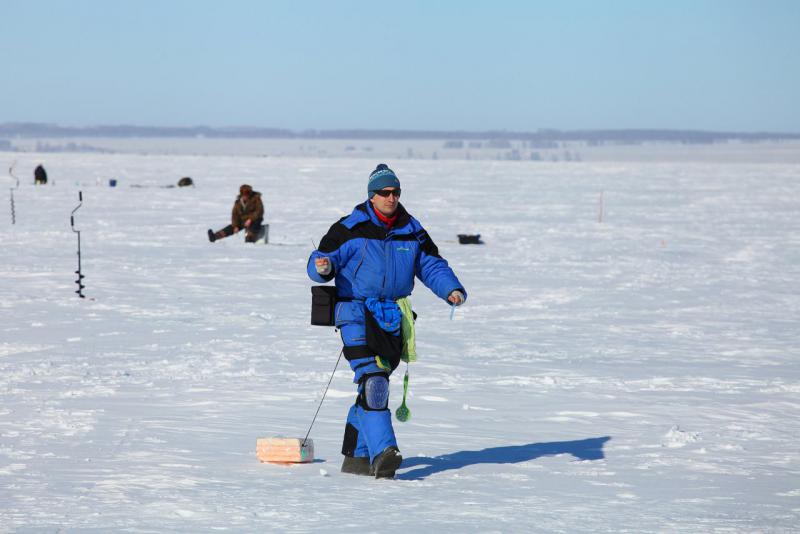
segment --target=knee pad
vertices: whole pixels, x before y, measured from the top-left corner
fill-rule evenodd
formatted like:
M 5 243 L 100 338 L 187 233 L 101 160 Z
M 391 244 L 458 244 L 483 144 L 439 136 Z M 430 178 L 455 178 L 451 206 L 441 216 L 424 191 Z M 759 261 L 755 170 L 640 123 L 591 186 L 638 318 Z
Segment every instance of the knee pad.
M 388 377 L 384 374 L 374 374 L 366 377 L 363 388 L 362 395 L 362 405 L 365 409 L 372 410 L 384 410 L 388 408 L 389 392 L 389 384 Z

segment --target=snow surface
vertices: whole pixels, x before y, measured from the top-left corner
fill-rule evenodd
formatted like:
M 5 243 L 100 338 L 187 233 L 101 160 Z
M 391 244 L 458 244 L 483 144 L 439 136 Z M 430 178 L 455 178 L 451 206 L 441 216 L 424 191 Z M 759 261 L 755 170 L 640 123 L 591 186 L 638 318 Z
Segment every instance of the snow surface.
M 317 462 L 289 467 L 259 463 L 254 456 L 257 437 L 304 437 L 341 349 L 335 329 L 309 326 L 310 283 L 305 274 L 306 255 L 331 224 L 365 196 L 366 176 L 376 162 L 342 159 L 59 154 L 3 154 L 0 159 L 15 167 L 23 183 L 14 193 L 17 224 L 0 211 L 0 531 L 161 532 L 240 531 L 263 532 L 789 532 L 800 526 L 800 170 L 796 165 L 766 164 L 389 161 L 402 179 L 404 205 L 422 221 L 471 294 L 451 321 L 449 308 L 419 283 L 412 300 L 418 313 L 418 362 L 410 366 L 409 423 L 394 423 L 405 461 L 393 482 L 339 473 L 344 416 L 354 397 L 350 371 L 342 360 L 313 429 Z M 271 244 L 246 246 L 241 235 L 210 245 L 205 230 L 226 225 L 237 186 L 246 181 L 264 194 Z M 84 201 L 74 218 L 82 240 L 86 300 L 74 295 L 77 239 L 68 222 L 81 189 Z M 42 160 L 56 185 L 32 186 L 32 168 Z M 485 246 L 458 246 L 457 233 L 481 233 Z M 193 177 L 196 188 L 163 188 L 183 176 Z M 391 407 L 399 406 L 403 383 L 394 376 Z

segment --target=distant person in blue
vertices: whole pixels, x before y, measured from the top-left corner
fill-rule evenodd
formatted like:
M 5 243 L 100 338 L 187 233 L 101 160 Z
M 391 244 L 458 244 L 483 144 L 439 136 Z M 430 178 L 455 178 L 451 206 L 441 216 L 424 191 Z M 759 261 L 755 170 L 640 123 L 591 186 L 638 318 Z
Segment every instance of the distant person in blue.
M 403 310 L 411 314 L 407 299 L 413 289 L 415 275 L 438 296 L 450 304 L 457 306 L 465 302 L 468 294 L 424 228 L 400 203 L 401 190 L 399 178 L 387 165 L 381 164 L 370 174 L 367 189 L 368 199 L 354 208 L 351 214 L 333 224 L 309 259 L 307 269 L 310 279 L 322 283 L 335 279 L 336 293 L 335 321 L 344 343 L 343 353 L 355 374 L 358 395 L 347 416 L 342 452 L 344 456 L 341 472 L 391 479 L 402 462 L 388 407 L 389 393 L 389 377 L 401 360 L 403 339 L 414 327 L 401 327 Z

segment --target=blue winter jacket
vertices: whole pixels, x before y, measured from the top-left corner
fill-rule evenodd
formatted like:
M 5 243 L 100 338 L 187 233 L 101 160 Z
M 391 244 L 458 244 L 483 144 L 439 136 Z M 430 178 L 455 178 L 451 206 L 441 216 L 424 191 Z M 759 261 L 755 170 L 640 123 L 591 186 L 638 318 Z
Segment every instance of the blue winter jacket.
M 392 229 L 388 231 L 374 213 L 371 203 L 367 201 L 353 208 L 352 213 L 333 224 L 321 241 L 319 248 L 311 253 L 307 266 L 308 275 L 312 280 L 322 283 L 334 278 L 339 302 L 336 308 L 337 325 L 348 322 L 363 323 L 363 300 L 370 297 L 394 300 L 411 295 L 414 285 L 414 276 L 418 278 L 439 297 L 446 300 L 452 291 L 459 290 L 466 296 L 466 291 L 421 224 L 405 210 L 402 204 L 398 205 L 397 219 Z M 330 275 L 324 276 L 317 273 L 314 260 L 321 257 L 328 257 L 333 268 Z

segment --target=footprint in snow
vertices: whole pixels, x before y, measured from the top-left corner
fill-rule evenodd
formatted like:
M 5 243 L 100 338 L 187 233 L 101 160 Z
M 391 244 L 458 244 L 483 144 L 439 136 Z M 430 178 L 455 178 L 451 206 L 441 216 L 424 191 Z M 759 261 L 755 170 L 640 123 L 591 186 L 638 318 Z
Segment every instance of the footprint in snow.
M 682 430 L 678 425 L 674 425 L 665 435 L 662 443 L 662 447 L 677 448 L 683 447 L 690 443 L 696 442 L 701 440 L 700 433 L 698 432 L 693 432 Z

